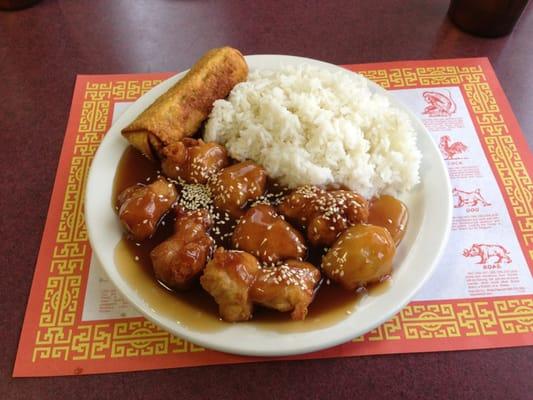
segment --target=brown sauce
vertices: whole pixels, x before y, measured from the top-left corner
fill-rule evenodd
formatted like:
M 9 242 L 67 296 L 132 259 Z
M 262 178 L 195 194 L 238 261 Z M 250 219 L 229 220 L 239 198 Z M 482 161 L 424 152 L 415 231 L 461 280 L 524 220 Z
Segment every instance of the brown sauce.
M 169 213 L 153 237 L 140 243 L 130 240 L 125 235 L 115 248 L 115 262 L 121 275 L 155 313 L 165 316 L 190 329 L 200 331 L 218 331 L 229 327 L 230 323 L 221 320 L 218 314 L 218 307 L 212 297 L 197 284 L 189 290 L 180 292 L 171 290 L 154 278 L 149 254 L 153 248 L 171 235 L 173 231 L 174 215 Z M 332 283 L 323 280 L 314 300 L 310 306 L 307 318 L 303 321 L 292 321 L 289 313 L 284 313 L 260 307 L 255 307 L 253 320 L 245 323 L 255 325 L 263 329 L 281 332 L 298 332 L 315 330 L 330 326 L 344 319 L 355 310 L 359 301 L 366 296 L 378 296 L 387 290 L 392 279 L 388 278 L 381 283 L 357 292 L 347 291 Z M 112 201 L 113 207 L 118 194 L 126 188 L 137 183 L 150 183 L 158 176 L 158 166 L 144 157 L 132 147 L 128 147 L 122 156 L 115 176 Z M 307 261 L 319 266 L 323 250 L 315 248 L 311 250 Z M 270 191 L 280 190 L 278 186 L 270 185 Z M 227 244 L 221 242 L 215 237 L 218 244 Z

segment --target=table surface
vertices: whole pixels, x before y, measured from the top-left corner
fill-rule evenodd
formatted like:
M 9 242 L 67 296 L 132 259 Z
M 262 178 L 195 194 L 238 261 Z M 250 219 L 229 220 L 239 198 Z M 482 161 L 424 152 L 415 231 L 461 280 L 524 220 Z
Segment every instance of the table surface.
M 524 399 L 533 393 L 533 348 L 359 357 L 340 359 L 247 364 L 75 377 L 12 379 L 11 375 L 34 266 L 45 221 L 67 119 L 76 74 L 96 74 L 183 70 L 188 67 L 207 49 L 229 44 L 248 54 L 289 54 L 310 57 L 338 64 L 406 60 L 488 56 L 510 101 L 529 143 L 533 148 L 533 102 L 531 76 L 533 61 L 533 6 L 526 10 L 513 33 L 505 38 L 487 39 L 471 36 L 456 29 L 446 17 L 448 2 L 444 0 L 380 1 L 251 1 L 155 0 L 44 0 L 32 8 L 15 12 L 0 12 L 0 94 L 0 127 L 2 151 L 0 161 L 0 264 L 4 271 L 0 283 L 0 314 L 3 344 L 0 348 L 0 392 L 4 399 L 55 398 L 56 393 L 87 398 L 156 398 L 176 393 L 182 398 L 323 398 L 333 396 L 340 398 L 391 396 L 398 398 L 491 398 Z

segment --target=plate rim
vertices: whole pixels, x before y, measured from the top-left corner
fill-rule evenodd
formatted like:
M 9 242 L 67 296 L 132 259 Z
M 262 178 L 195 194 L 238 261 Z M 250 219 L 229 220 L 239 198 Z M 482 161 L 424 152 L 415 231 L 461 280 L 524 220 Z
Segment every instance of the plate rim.
M 136 104 L 141 104 L 151 94 L 155 93 L 185 75 L 189 70 L 185 70 L 168 78 L 155 86 L 136 100 L 131 105 L 111 126 L 100 143 L 92 161 L 86 181 L 84 201 L 84 216 L 89 240 L 92 252 L 102 267 L 102 270 L 121 294 L 146 318 L 169 333 L 196 344 L 211 349 L 234 354 L 253 356 L 284 356 L 302 354 L 333 347 L 346 342 L 358 336 L 368 332 L 390 319 L 404 308 L 432 274 L 441 258 L 449 238 L 451 227 L 453 204 L 451 192 L 451 184 L 444 160 L 440 156 L 432 160 L 444 174 L 445 182 L 445 188 L 441 192 L 446 193 L 443 211 L 445 224 L 441 230 L 441 239 L 429 267 L 425 270 L 425 274 L 412 286 L 397 305 L 383 314 L 372 323 L 366 325 L 363 331 L 354 329 L 348 333 L 340 334 L 331 339 L 315 344 L 301 344 L 293 349 L 280 349 L 272 348 L 268 350 L 249 348 L 243 350 L 239 345 L 214 343 L 197 336 L 193 331 L 176 324 L 171 327 L 159 320 L 154 314 L 147 311 L 148 306 L 140 304 L 120 284 L 116 282 L 113 275 L 109 273 L 107 264 L 103 262 L 95 237 L 97 229 L 93 226 L 91 197 L 90 187 L 94 186 L 95 164 L 101 157 L 104 142 L 111 131 L 118 130 L 117 126 L 130 118 L 134 110 L 132 106 Z M 288 61 L 299 63 L 306 63 L 322 66 L 329 70 L 343 71 L 350 74 L 354 72 L 339 66 L 322 61 L 309 58 L 289 55 L 266 54 L 244 56 L 249 64 L 272 62 L 284 63 Z M 433 151 L 439 152 L 436 145 L 427 130 L 416 115 L 400 101 L 394 98 L 391 93 L 362 75 L 356 73 L 368 83 L 372 90 L 384 94 L 394 105 L 408 114 L 418 136 L 420 131 L 427 136 Z M 335 324 L 312 332 L 318 332 L 333 328 L 352 318 L 355 314 Z M 298 336 L 301 332 L 282 335 Z M 151 103 L 146 101 L 145 109 Z M 410 251 L 405 255 L 408 259 Z M 240 324 L 229 324 L 235 326 Z

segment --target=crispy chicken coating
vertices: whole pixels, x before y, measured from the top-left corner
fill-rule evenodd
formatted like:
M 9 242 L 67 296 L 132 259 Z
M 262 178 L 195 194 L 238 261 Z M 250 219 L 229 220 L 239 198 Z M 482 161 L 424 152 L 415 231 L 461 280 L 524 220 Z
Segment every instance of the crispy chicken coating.
M 148 185 L 137 184 L 126 189 L 120 193 L 117 199 L 118 213 L 121 223 L 131 236 L 137 241 L 141 241 L 152 236 L 156 230 L 159 222 L 162 218 L 174 205 L 178 197 L 178 193 L 174 185 L 163 178 L 159 179 Z
M 200 139 L 184 138 L 182 141 L 171 144 L 163 148 L 162 153 L 163 158 L 161 164 L 162 170 L 165 175 L 171 178 L 176 179 L 180 178 L 189 183 L 205 184 L 211 176 L 224 167 L 228 165 L 228 159 L 226 149 L 222 146 L 213 142 L 206 143 Z
M 256 258 L 252 255 L 243 251 L 227 250 L 220 247 L 215 251 L 213 259 L 209 261 L 200 280 L 202 286 L 215 300 L 219 306 L 219 313 L 224 320 L 232 322 L 249 320 L 252 316 L 253 306 L 250 295 L 250 291 L 253 284 L 259 271 L 259 264 Z
M 370 283 L 378 282 L 392 272 L 392 264 L 396 249 L 395 244 L 388 230 L 382 227 L 371 225 L 360 224 L 348 228 L 338 239 L 323 258 L 322 263 L 322 271 L 332 280 L 339 283 L 347 289 L 352 290 Z
M 249 200 L 253 200 L 261 196 L 265 191 L 267 176 L 266 171 L 260 166 L 250 161 L 245 161 L 230 166 L 223 169 L 209 182 L 209 186 L 213 195 L 214 204 L 219 208 L 227 212 L 236 219 L 244 213 L 243 209 Z
M 254 255 L 261 261 L 267 263 L 275 263 L 282 260 L 289 259 L 302 259 L 306 254 L 307 249 L 302 235 L 280 216 L 276 212 L 272 206 L 264 204 L 257 204 L 249 209 L 239 221 L 235 228 L 232 238 L 232 242 L 235 248 L 246 251 Z
M 354 192 L 346 190 L 335 190 L 327 191 L 315 186 L 302 186 L 284 197 L 278 207 L 278 211 L 292 222 L 296 223 L 306 228 L 307 237 L 310 243 L 315 246 L 329 246 L 335 242 L 336 238 L 350 226 L 368 221 L 368 203 L 364 198 Z
M 161 243 L 152 250 L 150 254 L 154 271 L 156 278 L 169 287 L 176 289 L 186 289 L 198 277 L 204 268 L 207 261 L 213 250 L 214 241 L 207 231 L 212 224 L 209 214 L 204 210 L 186 212 L 180 211 L 175 224 L 175 233 L 168 239 Z
M 315 289 L 319 283 L 321 278 L 320 271 L 310 263 L 293 260 L 289 260 L 285 263 L 274 267 L 261 269 L 252 288 L 251 295 L 254 302 L 273 309 L 283 312 L 292 311 L 291 316 L 293 320 L 304 320 L 308 312 L 308 308 L 314 297 Z

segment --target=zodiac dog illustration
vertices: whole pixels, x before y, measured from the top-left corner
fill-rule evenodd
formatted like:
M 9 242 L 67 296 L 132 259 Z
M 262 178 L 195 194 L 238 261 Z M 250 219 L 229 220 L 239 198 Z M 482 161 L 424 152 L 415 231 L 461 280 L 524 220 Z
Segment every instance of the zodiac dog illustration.
M 479 188 L 469 192 L 460 190 L 453 187 L 452 194 L 457 203 L 454 204 L 454 208 L 460 208 L 466 206 L 470 206 L 474 207 L 480 204 L 484 207 L 492 205 L 484 199 L 480 192 Z
M 491 258 L 496 259 L 495 263 L 510 263 L 513 261 L 509 256 L 509 251 L 501 245 L 493 244 L 485 244 L 475 243 L 468 249 L 464 249 L 463 254 L 464 257 L 481 257 L 477 264 L 486 264 Z

